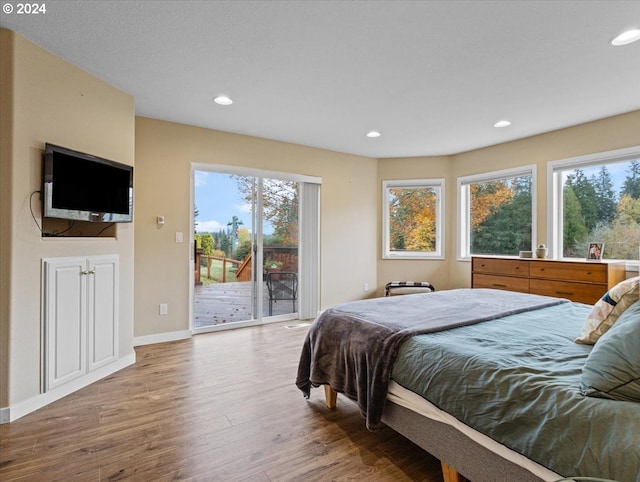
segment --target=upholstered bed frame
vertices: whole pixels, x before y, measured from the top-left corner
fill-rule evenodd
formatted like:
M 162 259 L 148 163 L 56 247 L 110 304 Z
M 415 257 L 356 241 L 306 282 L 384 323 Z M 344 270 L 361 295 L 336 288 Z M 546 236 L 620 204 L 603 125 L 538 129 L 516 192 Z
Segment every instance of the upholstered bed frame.
M 538 482 L 542 480 L 520 466 L 494 453 L 451 426 L 428 418 L 411 410 L 387 400 L 382 420 L 386 425 L 407 438 L 426 451 L 441 461 L 444 482 L 464 482 L 468 480 L 475 482 L 494 482 L 498 480 L 516 480 L 520 482 Z M 335 409 L 337 403 L 337 393 L 326 385 L 324 385 L 327 408 Z

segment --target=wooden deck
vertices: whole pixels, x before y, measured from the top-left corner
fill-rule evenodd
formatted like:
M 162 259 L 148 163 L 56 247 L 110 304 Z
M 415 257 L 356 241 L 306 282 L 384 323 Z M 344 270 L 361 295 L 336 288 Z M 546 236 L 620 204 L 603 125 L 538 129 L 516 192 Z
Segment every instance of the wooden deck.
M 204 285 L 196 285 L 194 293 L 194 328 L 251 320 L 251 282 L 229 282 L 227 283 L 216 283 Z M 273 303 L 273 316 L 293 313 L 293 303 L 289 301 L 278 300 Z M 269 316 L 269 302 L 268 291 L 265 284 L 263 288 L 263 317 Z M 296 311 L 298 307 L 298 301 L 296 301 Z

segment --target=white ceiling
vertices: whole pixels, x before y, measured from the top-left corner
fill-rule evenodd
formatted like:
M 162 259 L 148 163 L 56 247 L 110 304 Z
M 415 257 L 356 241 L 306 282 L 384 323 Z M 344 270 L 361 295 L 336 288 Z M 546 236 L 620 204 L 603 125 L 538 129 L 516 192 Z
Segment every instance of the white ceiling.
M 450 154 L 499 143 L 626 112 L 640 109 L 640 42 L 615 48 L 608 42 L 623 30 L 640 27 L 640 1 L 104 1 L 48 1 L 45 15 L 0 14 L 0 26 L 12 30 L 135 97 L 137 115 L 379 158 Z M 234 105 L 222 108 L 211 100 L 222 93 L 234 99 Z M 492 125 L 503 118 L 513 121 L 510 127 L 498 129 Z M 381 138 L 369 139 L 364 134 L 373 129 L 383 132 Z

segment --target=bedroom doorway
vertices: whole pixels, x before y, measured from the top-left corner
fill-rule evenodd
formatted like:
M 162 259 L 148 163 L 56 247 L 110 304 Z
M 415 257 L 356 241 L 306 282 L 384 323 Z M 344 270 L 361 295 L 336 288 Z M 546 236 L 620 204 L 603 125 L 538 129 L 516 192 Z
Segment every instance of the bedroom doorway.
M 193 167 L 193 236 L 192 333 L 198 333 L 298 318 L 301 309 L 307 311 L 313 306 L 318 307 L 317 285 L 318 243 L 309 242 L 316 249 L 300 251 L 301 233 L 312 240 L 318 233 L 319 217 L 316 213 L 317 201 L 306 207 L 310 199 L 319 197 L 319 185 L 282 175 L 230 168 L 198 165 Z

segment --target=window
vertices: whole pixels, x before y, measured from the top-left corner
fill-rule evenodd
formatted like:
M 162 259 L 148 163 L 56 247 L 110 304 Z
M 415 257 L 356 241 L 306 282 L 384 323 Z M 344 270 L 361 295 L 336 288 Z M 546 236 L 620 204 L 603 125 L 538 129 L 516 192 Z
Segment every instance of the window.
M 604 243 L 603 259 L 637 260 L 639 255 L 640 237 L 640 147 L 635 147 L 563 160 L 550 162 L 548 166 L 550 198 L 548 204 L 550 225 L 549 230 L 552 234 L 552 245 L 555 257 L 564 258 L 586 258 L 588 245 L 592 242 Z
M 520 250 L 531 250 L 535 236 L 535 187 L 534 165 L 520 168 L 458 178 L 459 231 L 458 246 L 458 257 L 466 260 L 473 255 L 508 255 L 517 256 Z
M 383 181 L 383 258 L 392 259 L 410 258 L 415 259 L 444 258 L 442 221 L 444 209 L 444 178 L 433 180 L 405 180 Z

